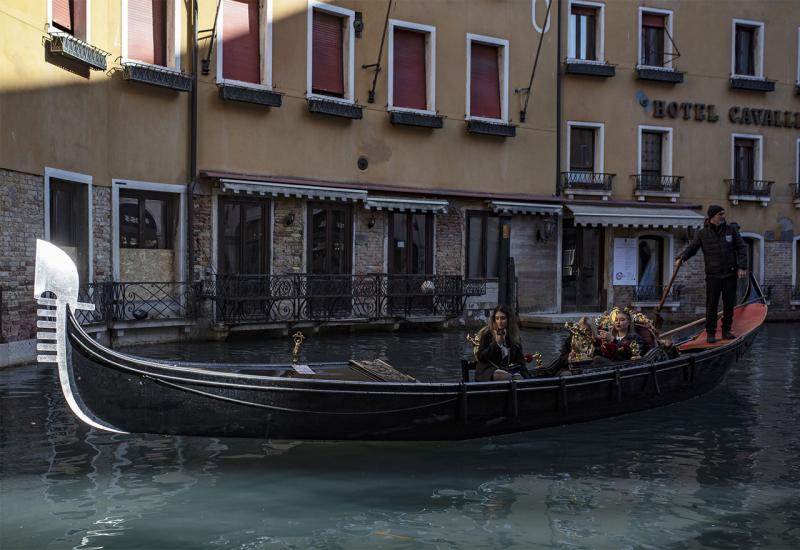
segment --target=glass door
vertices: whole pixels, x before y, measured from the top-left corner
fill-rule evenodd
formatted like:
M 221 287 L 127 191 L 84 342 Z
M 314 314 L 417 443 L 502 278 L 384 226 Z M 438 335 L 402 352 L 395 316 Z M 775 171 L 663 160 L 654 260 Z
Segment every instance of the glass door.
M 414 312 L 422 313 L 431 311 L 433 307 L 433 288 L 426 282 L 433 270 L 432 239 L 432 215 L 415 213 L 389 213 L 389 276 L 388 280 L 389 310 L 395 314 L 408 314 Z
M 319 203 L 309 203 L 307 224 L 309 271 L 307 290 L 310 315 L 314 318 L 321 317 L 350 317 L 352 309 L 352 211 L 350 205 L 338 205 Z
M 565 220 L 563 233 L 562 264 L 562 311 L 599 311 L 601 307 L 602 264 L 603 260 L 602 248 L 604 241 L 602 228 L 586 227 L 576 227 L 572 220 Z

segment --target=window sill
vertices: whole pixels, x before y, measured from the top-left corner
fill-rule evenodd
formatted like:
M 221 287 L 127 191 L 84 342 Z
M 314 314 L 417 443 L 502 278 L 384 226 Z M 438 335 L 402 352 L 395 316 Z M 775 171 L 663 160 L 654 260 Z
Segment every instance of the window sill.
M 609 200 L 612 195 L 612 191 L 601 190 L 597 190 L 574 188 L 566 189 L 565 188 L 564 192 L 569 200 L 574 200 L 576 195 L 579 196 L 597 196 L 601 197 L 603 201 Z
M 229 82 L 223 81 L 217 83 L 220 98 L 224 100 L 262 105 L 266 107 L 276 107 L 278 108 L 282 106 L 282 95 L 265 87 L 249 86 L 240 85 Z
M 361 119 L 363 115 L 363 107 L 350 102 L 337 101 L 333 99 L 330 99 L 317 96 L 308 96 L 307 99 L 309 112 L 349 119 Z
M 615 66 L 602 61 L 571 59 L 567 59 L 565 63 L 565 74 L 602 77 L 602 78 L 615 77 Z
M 191 76 L 180 72 L 174 69 L 149 64 L 134 62 L 123 62 L 123 79 L 179 91 L 190 91 L 192 82 Z
M 645 201 L 647 197 L 654 197 L 669 198 L 672 203 L 677 202 L 677 200 L 680 196 L 679 192 L 654 191 L 648 190 L 645 191 L 641 190 L 635 190 L 634 193 L 639 201 Z
M 641 66 L 637 66 L 636 71 L 638 80 L 657 81 L 675 84 L 684 82 L 684 73 L 668 67 Z
M 516 133 L 516 126 L 502 122 L 491 122 L 480 119 L 468 119 L 466 122 L 466 128 L 469 133 L 480 135 L 489 135 L 501 137 L 515 137 Z
M 413 111 L 399 110 L 389 110 L 390 123 L 397 125 L 403 125 L 439 129 L 443 127 L 443 116 L 439 115 Z
M 800 209 L 800 198 L 795 198 L 793 201 L 793 203 L 794 207 Z
M 660 301 L 656 300 L 654 301 L 633 301 L 632 306 L 638 308 L 644 308 L 657 307 Z M 679 301 L 666 301 L 662 307 L 664 308 L 668 308 L 673 311 L 677 310 L 677 308 L 681 306 Z
M 767 79 L 763 77 L 756 77 L 744 75 L 732 75 L 730 78 L 730 88 L 733 89 L 766 92 L 773 92 L 775 89 L 775 81 Z
M 51 53 L 60 55 L 87 65 L 90 69 L 103 71 L 107 70 L 106 56 L 112 55 L 67 33 L 51 30 L 48 40 Z
M 733 205 L 738 205 L 740 201 L 745 202 L 759 202 L 762 207 L 768 207 L 771 197 L 767 196 L 747 195 L 729 195 L 729 199 Z

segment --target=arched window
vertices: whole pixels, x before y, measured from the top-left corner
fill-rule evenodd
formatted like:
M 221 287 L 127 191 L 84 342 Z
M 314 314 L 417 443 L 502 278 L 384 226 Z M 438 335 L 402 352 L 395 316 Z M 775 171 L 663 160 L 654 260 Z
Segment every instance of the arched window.
M 638 242 L 638 286 L 641 288 L 648 287 L 652 287 L 654 294 L 660 295 L 660 289 L 663 285 L 664 263 L 664 237 L 653 235 L 644 235 L 639 237 Z

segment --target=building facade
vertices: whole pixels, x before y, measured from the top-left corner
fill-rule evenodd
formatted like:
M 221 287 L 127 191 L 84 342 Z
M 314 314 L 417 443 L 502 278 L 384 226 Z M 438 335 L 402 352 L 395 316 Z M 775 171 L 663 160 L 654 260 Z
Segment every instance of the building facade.
M 0 8 L 0 241 L 5 252 L 0 264 L 1 363 L 32 357 L 36 318 L 32 293 L 35 238 L 47 238 L 69 251 L 86 283 L 83 298 L 99 305 L 85 324 L 119 342 L 326 324 L 395 324 L 400 320 L 436 323 L 457 315 L 477 319 L 512 286 L 519 311 L 535 314 L 600 311 L 615 303 L 654 304 L 671 275 L 672 259 L 703 220 L 701 207 L 721 203 L 748 239 L 752 269 L 771 291 L 775 318 L 800 318 L 800 229 L 800 14 L 791 1 L 710 3 L 542 0 L 343 1 L 281 0 L 162 1 L 10 0 Z M 702 259 L 695 259 L 678 276 L 669 304 L 678 314 L 693 318 L 702 306 Z

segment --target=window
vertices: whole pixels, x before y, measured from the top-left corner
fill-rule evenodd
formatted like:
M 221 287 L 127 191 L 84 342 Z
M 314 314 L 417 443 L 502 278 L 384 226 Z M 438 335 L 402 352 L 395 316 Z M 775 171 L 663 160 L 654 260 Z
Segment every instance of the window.
M 308 95 L 342 99 L 349 102 L 354 102 L 354 34 L 353 23 L 355 12 L 320 2 L 310 0 L 308 22 L 308 60 L 307 85 Z
M 668 14 L 661 12 L 641 11 L 641 32 L 640 65 L 662 67 L 666 66 L 665 46 L 666 42 L 666 33 Z
M 269 221 L 269 203 L 265 201 L 232 199 L 227 197 L 219 197 L 219 272 L 227 274 L 262 274 L 267 272 Z
M 742 238 L 747 248 L 747 269 L 752 272 L 758 282 L 763 285 L 764 281 L 763 275 L 764 261 L 764 238 L 757 233 L 741 231 Z
M 752 181 L 756 179 L 757 140 L 750 138 L 734 137 L 734 169 L 733 178 L 736 180 Z
M 321 203 L 308 203 L 308 257 L 312 274 L 352 274 L 352 208 L 348 205 L 340 205 Z
M 649 131 L 643 131 L 641 145 L 641 175 L 645 177 L 655 178 L 662 176 L 662 140 L 663 142 L 662 133 Z
M 50 26 L 52 31 L 63 32 L 71 35 L 86 42 L 89 42 L 89 18 L 87 0 L 50 0 L 48 5 L 50 14 L 49 19 Z
M 734 19 L 733 24 L 732 73 L 737 76 L 747 76 L 763 78 L 763 42 L 764 24 L 760 22 L 739 20 Z
M 76 264 L 81 283 L 91 282 L 93 278 L 92 267 L 92 209 L 91 176 L 45 167 L 44 188 L 44 231 L 45 239 L 62 248 Z
M 657 299 L 660 298 L 663 282 L 664 260 L 664 238 L 659 236 L 648 235 L 638 237 L 638 285 L 641 289 L 645 289 L 644 294 L 649 298 Z
M 570 171 L 595 172 L 595 131 L 593 128 L 579 127 L 572 127 L 570 130 L 570 162 L 569 160 Z
M 389 259 L 389 272 L 393 274 L 431 274 L 433 266 L 433 247 L 432 214 L 389 212 L 389 241 L 391 249 Z
M 271 0 L 223 0 L 219 7 L 217 24 L 220 34 L 217 47 L 217 82 L 234 82 L 238 84 L 264 86 L 271 89 L 271 8 L 272 4 Z
M 506 122 L 508 117 L 508 41 L 494 38 L 467 34 L 467 117 Z
M 389 37 L 389 108 L 435 112 L 435 27 L 390 20 Z
M 179 18 L 181 2 L 177 0 L 122 0 L 123 14 L 122 37 L 122 47 L 123 63 L 140 63 L 175 69 L 180 68 L 180 33 Z
M 568 25 L 568 58 L 577 60 L 600 61 L 604 60 L 603 47 L 604 5 L 595 3 L 574 2 L 570 3 L 570 12 Z
M 483 212 L 468 213 L 467 228 L 467 278 L 498 278 L 499 251 L 501 234 L 499 216 Z
M 157 249 L 171 249 L 173 245 L 173 237 L 175 229 L 174 201 L 168 194 L 136 191 L 121 191 L 119 199 L 119 228 L 120 248 Z

